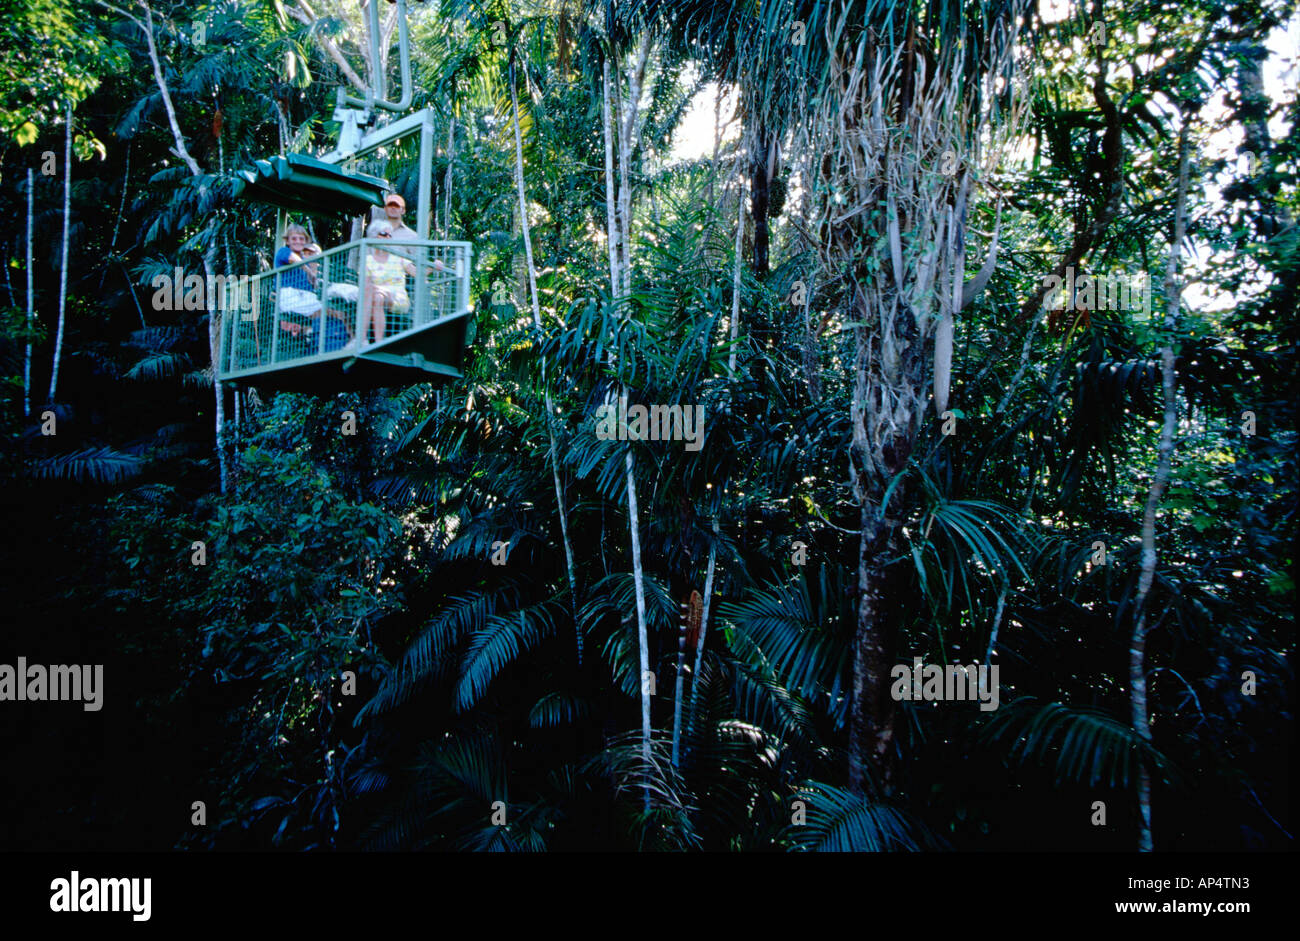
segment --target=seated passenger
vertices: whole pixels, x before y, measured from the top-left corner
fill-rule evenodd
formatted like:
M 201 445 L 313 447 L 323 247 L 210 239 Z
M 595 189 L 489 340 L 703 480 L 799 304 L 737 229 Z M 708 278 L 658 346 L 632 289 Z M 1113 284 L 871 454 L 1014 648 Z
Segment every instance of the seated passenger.
M 277 303 L 280 310 L 306 317 L 315 317 L 320 311 L 321 305 L 315 291 L 315 271 L 309 266 L 301 266 L 276 276 Z M 307 245 L 307 231 L 302 225 L 292 224 L 286 228 L 284 237 L 286 244 L 278 249 L 274 257 L 274 266 L 278 268 L 301 261 L 303 252 Z
M 388 312 L 405 313 L 411 308 L 405 282 L 407 275 L 416 276 L 416 268 L 410 261 L 379 248 L 374 248 L 367 255 L 365 261 L 365 292 L 362 302 L 362 335 L 358 341 L 365 342 L 372 326 L 375 343 L 384 339 Z M 367 230 L 368 238 L 392 238 L 392 225 L 387 221 L 379 220 L 371 223 Z
M 337 296 L 336 289 L 351 287 L 353 300 L 355 300 L 355 286 L 328 284 L 326 288 L 326 317 L 324 321 L 324 352 L 332 352 L 343 348 L 349 343 L 350 331 L 346 315 L 328 303 L 328 299 Z M 319 275 L 320 262 L 314 262 L 303 266 L 311 282 L 319 288 Z M 308 259 L 323 254 L 319 244 L 313 243 L 303 248 L 302 257 Z

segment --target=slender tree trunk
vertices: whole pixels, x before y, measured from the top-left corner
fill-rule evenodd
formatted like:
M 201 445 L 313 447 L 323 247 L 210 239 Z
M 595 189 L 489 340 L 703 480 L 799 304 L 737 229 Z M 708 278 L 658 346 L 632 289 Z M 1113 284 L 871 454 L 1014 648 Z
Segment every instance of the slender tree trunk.
M 367 85 L 350 65 L 332 40 L 318 31 L 314 31 L 313 34 L 350 84 L 361 94 L 366 94 Z M 308 26 L 314 26 L 317 20 L 317 14 L 302 0 L 298 0 L 298 6 L 285 5 L 284 9 L 302 24 Z
M 55 401 L 65 326 L 69 249 L 72 136 L 72 101 L 68 98 L 65 111 L 65 145 L 63 170 L 64 186 L 62 248 L 57 330 L 48 400 L 51 404 Z
M 175 108 L 166 84 L 153 34 L 152 12 L 147 3 L 142 3 L 145 13 L 145 22 L 142 26 L 153 71 L 175 143 L 175 152 L 184 162 L 194 176 L 201 176 L 201 169 L 188 150 L 179 126 Z
M 121 197 L 108 252 L 110 258 L 114 254 L 129 190 L 129 176 L 130 172 L 132 139 L 128 139 L 125 157 L 125 164 Z M 99 287 L 102 291 L 108 266 L 104 265 L 101 269 L 101 279 Z
M 453 114 L 449 121 L 447 150 L 448 158 L 444 189 L 444 222 L 443 229 L 445 238 L 450 238 L 451 213 L 453 186 L 454 150 L 455 130 L 456 121 Z
M 31 368 L 33 346 L 31 336 L 34 326 L 33 244 L 34 190 L 34 177 L 32 168 L 27 169 L 27 227 L 26 250 L 26 305 L 28 337 L 25 347 L 24 370 L 24 416 L 30 416 Z
M 616 191 L 613 143 L 613 136 L 610 131 L 612 119 L 610 85 L 611 80 L 609 59 L 605 59 L 602 68 L 602 111 L 604 135 L 606 196 L 607 210 L 607 244 L 611 282 L 611 295 L 616 298 L 619 294 L 618 286 L 619 282 L 618 269 L 620 254 L 615 191 Z
M 992 666 L 992 657 L 996 651 L 997 639 L 1005 608 L 1005 604 L 1008 590 L 1005 584 L 999 594 L 989 640 L 984 660 L 985 664 Z
M 117 239 L 118 238 L 128 196 L 131 161 L 132 140 L 128 138 L 126 153 L 121 197 L 108 252 L 108 259 L 114 259 Z M 140 318 L 142 329 L 147 329 L 147 322 L 135 291 L 135 284 L 131 281 L 130 272 L 122 261 L 118 260 L 134 304 Z M 101 291 L 105 282 L 108 263 L 101 268 L 101 279 L 99 287 Z
M 608 120 L 604 124 L 607 178 L 607 229 L 610 233 L 611 294 L 616 306 L 630 291 L 630 259 L 628 254 L 630 241 L 631 207 L 629 174 L 632 130 L 634 126 L 639 95 L 639 74 L 643 74 L 648 48 L 648 36 L 642 46 L 639 67 L 635 66 L 628 72 L 633 94 L 619 130 L 619 152 L 621 171 L 618 208 L 613 199 L 611 128 Z M 638 684 L 640 689 L 642 720 L 642 756 L 647 770 L 651 763 L 651 708 L 649 688 L 646 681 L 649 670 L 649 659 L 644 580 L 640 549 L 639 519 L 633 455 L 630 445 L 625 456 L 625 470 L 637 619 L 639 666 Z M 607 62 L 602 72 L 605 80 L 603 113 L 609 118 L 611 96 L 609 89 L 610 70 Z M 651 793 L 647 784 L 643 792 L 644 805 L 648 813 Z M 617 221 L 621 213 L 624 227 Z
M 631 539 L 637 621 L 642 721 L 642 754 L 648 768 L 651 760 L 651 709 L 650 692 L 646 681 L 650 672 L 644 578 L 640 549 L 639 521 L 637 495 L 632 452 L 629 446 L 625 458 L 625 470 Z M 645 793 L 645 803 L 648 810 L 650 800 L 648 788 Z
M 541 325 L 534 264 L 523 174 L 523 158 L 517 94 L 515 86 L 515 73 L 514 54 L 512 49 L 510 56 L 509 77 L 515 147 L 515 172 L 528 281 L 534 324 L 540 331 Z
M 509 71 L 515 146 L 515 172 L 533 323 L 540 337 L 542 326 L 527 207 L 519 112 L 515 79 L 514 55 L 512 50 Z M 555 410 L 548 388 L 544 396 L 546 414 L 545 418 L 549 447 L 549 454 L 566 562 L 566 569 L 573 603 L 575 636 L 578 664 L 582 662 L 583 648 L 580 623 L 577 615 L 578 601 L 574 556 L 569 536 L 563 486 L 559 472 L 556 444 L 552 425 Z M 542 381 L 546 383 L 545 366 L 543 362 Z
M 737 362 L 739 339 L 739 321 L 740 317 L 743 240 L 745 228 L 745 190 L 742 178 L 737 178 L 737 223 L 733 263 L 733 292 L 730 328 L 730 350 L 728 356 L 728 375 L 734 378 Z
M 222 384 L 217 377 L 217 366 L 219 355 L 220 332 L 222 319 L 219 305 L 214 308 L 209 297 L 208 320 L 208 333 L 211 361 L 213 365 L 213 381 L 215 397 L 215 415 L 214 419 L 218 459 L 220 488 L 223 495 L 228 492 L 228 464 L 225 445 L 225 414 Z M 203 266 L 207 284 L 213 284 L 211 266 L 205 256 Z M 211 293 L 205 290 L 205 298 Z
M 174 105 L 163 73 L 153 33 L 152 11 L 146 2 L 141 3 L 145 18 L 143 22 L 119 9 L 99 0 L 100 4 L 119 13 L 134 22 L 144 35 L 153 72 L 175 144 L 173 152 L 183 161 L 194 177 L 202 176 L 202 169 L 189 151 L 179 126 Z M 215 443 L 218 461 L 220 487 L 223 495 L 228 491 L 228 471 L 224 429 L 224 399 L 222 385 L 218 378 L 219 322 L 216 312 L 209 309 L 209 339 L 215 401 L 214 418 Z M 211 267 L 205 255 L 203 267 L 211 285 Z
M 683 609 L 682 622 L 679 628 L 679 645 L 675 676 L 673 731 L 671 761 L 674 767 L 679 767 L 681 720 L 687 637 L 689 620 L 692 614 L 690 602 L 682 604 Z
M 695 645 L 691 684 L 691 706 L 688 721 L 688 729 L 693 728 L 697 711 L 700 673 L 705 645 L 714 588 L 714 581 L 716 568 L 717 546 L 720 531 L 719 522 L 719 510 L 715 509 L 712 521 L 712 536 L 706 573 L 700 631 Z
M 7 290 L 9 297 L 9 306 L 16 309 L 18 307 L 16 295 L 13 288 L 10 267 L 7 263 L 5 266 L 5 277 Z M 15 238 L 13 244 L 15 251 L 21 242 L 21 238 Z
M 1186 201 L 1189 172 L 1188 116 L 1184 110 L 1179 139 L 1179 161 L 1174 226 L 1165 279 L 1165 339 L 1161 348 L 1161 364 L 1164 413 L 1159 441 L 1158 464 L 1150 485 L 1144 510 L 1142 536 L 1142 564 L 1135 607 L 1136 617 L 1130 649 L 1130 676 L 1132 719 L 1135 731 L 1144 741 L 1151 742 L 1144 657 L 1149 630 L 1146 607 L 1156 568 L 1155 526 L 1157 510 L 1170 476 L 1177 414 L 1174 336 L 1178 321 L 1182 286 L 1179 273 L 1181 247 L 1186 233 Z M 1153 851 L 1150 797 L 1150 770 L 1143 760 L 1138 768 L 1139 852 Z
M 242 417 L 241 412 L 241 405 L 242 393 L 237 385 L 233 389 L 233 412 L 232 435 L 230 443 L 232 454 L 238 454 L 240 446 L 240 438 Z M 226 269 L 228 275 L 233 277 L 235 272 L 228 238 L 223 230 L 222 237 L 222 244 Z M 237 474 L 239 464 L 235 463 L 232 467 L 232 473 Z M 217 355 L 219 356 L 220 346 L 218 333 L 218 340 Z
M 622 117 L 622 127 L 619 138 L 620 176 L 619 201 L 622 219 L 622 285 L 621 296 L 625 297 L 631 294 L 631 243 L 632 223 L 631 176 L 632 158 L 636 147 L 639 127 L 639 105 L 644 77 L 651 43 L 651 34 L 647 31 L 644 35 L 635 61 L 628 68 L 629 97 L 626 112 Z

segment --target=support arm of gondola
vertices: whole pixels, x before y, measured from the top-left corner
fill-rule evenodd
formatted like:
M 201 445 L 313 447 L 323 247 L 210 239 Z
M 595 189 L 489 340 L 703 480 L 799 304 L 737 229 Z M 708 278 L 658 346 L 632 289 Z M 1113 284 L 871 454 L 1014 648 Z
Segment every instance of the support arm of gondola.
M 369 45 L 374 85 L 373 96 L 368 95 L 364 98 L 357 98 L 344 93 L 341 97 L 345 104 L 359 106 L 369 111 L 373 107 L 393 112 L 402 112 L 410 109 L 414 92 L 411 75 L 408 28 L 406 14 L 406 0 L 397 0 L 402 97 L 396 102 L 387 101 L 386 79 L 380 59 L 380 22 L 378 10 L 378 0 L 368 0 L 368 19 Z

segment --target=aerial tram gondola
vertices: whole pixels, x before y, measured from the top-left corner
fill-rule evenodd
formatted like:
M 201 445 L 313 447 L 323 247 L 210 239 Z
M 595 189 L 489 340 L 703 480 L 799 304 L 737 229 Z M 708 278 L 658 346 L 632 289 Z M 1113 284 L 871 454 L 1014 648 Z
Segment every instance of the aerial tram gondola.
M 415 143 L 418 166 L 416 238 L 400 241 L 362 236 L 305 260 L 249 277 L 246 284 L 227 283 L 217 374 L 220 381 L 266 389 L 327 394 L 420 382 L 440 384 L 461 377 L 466 345 L 474 338 L 469 300 L 470 242 L 429 240 L 433 144 L 433 112 L 428 108 L 383 124 L 380 113 L 399 114 L 409 110 L 413 96 L 405 0 L 397 0 L 402 98 L 388 102 L 386 80 L 380 67 L 378 3 L 369 3 L 369 46 L 375 85 L 360 99 L 339 90 L 333 118 L 341 124 L 337 148 L 328 154 L 274 156 L 238 173 L 237 196 L 293 212 L 323 215 L 334 213 L 366 214 L 395 190 L 387 179 L 358 171 L 355 165 L 365 156 L 388 153 L 407 139 Z M 404 306 L 386 312 L 384 329 L 371 332 L 370 305 L 377 287 L 366 283 L 374 269 L 366 260 L 393 256 L 409 263 Z M 310 284 L 313 300 L 283 289 L 287 280 Z

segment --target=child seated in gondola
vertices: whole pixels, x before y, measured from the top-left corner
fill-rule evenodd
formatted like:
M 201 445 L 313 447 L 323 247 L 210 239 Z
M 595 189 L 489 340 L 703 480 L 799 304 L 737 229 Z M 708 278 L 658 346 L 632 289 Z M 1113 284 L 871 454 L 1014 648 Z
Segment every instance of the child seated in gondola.
M 325 309 L 323 352 L 334 352 L 346 346 L 350 338 L 350 329 L 345 315 L 329 303 L 330 299 L 336 296 L 337 289 L 350 287 L 346 285 L 335 285 L 328 278 L 325 292 L 327 301 Z M 313 284 L 319 286 L 320 280 L 319 274 L 320 262 L 314 262 L 303 266 Z M 312 243 L 304 248 L 302 254 L 305 260 L 322 254 L 322 249 L 318 244 Z M 355 287 L 351 286 L 352 299 L 355 300 Z

